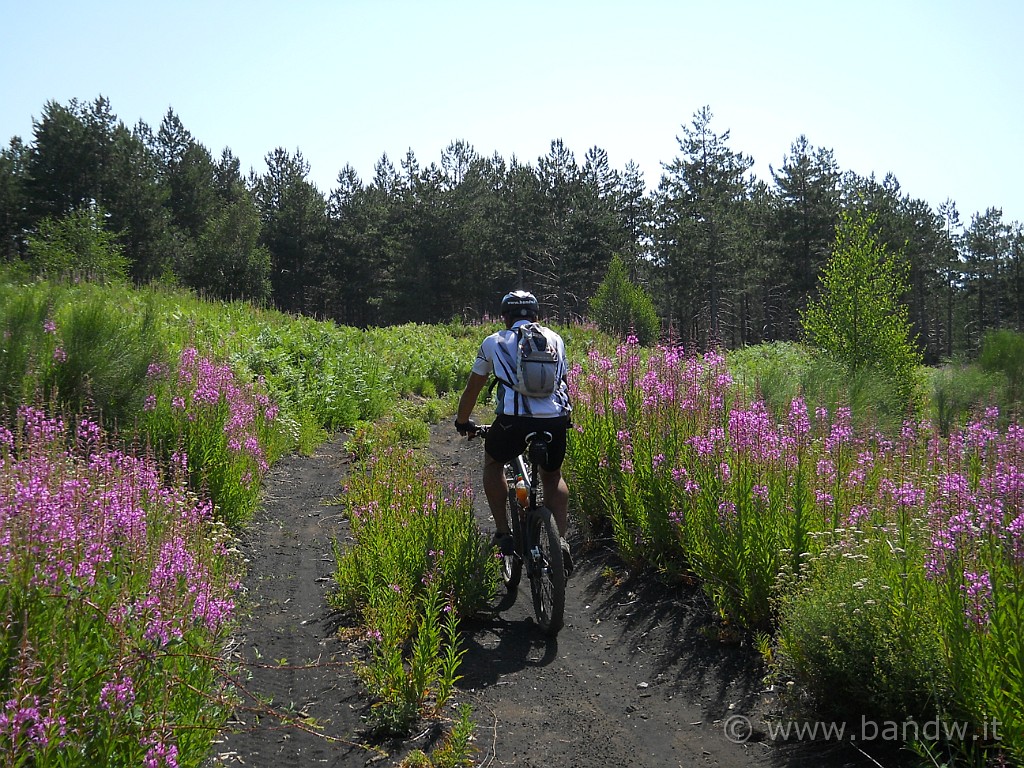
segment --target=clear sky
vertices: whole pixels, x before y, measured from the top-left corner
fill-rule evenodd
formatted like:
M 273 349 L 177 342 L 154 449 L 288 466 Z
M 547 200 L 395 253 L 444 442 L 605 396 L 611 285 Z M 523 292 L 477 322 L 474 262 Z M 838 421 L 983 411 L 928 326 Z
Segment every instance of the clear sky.
M 634 160 L 654 188 L 665 164 L 679 155 L 678 137 L 700 107 L 711 107 L 715 133 L 730 131 L 730 147 L 755 159 L 754 174 L 770 182 L 769 166 L 779 167 L 801 133 L 814 146 L 833 150 L 840 169 L 881 178 L 892 171 L 906 193 L 936 207 L 948 198 L 956 202 L 963 221 L 991 206 L 1003 208 L 1004 221 L 1024 222 L 1024 6 L 1020 0 L 633 0 L 618 3 L 599 0 L 279 0 L 176 0 L 164 3 L 75 0 L 0 0 L 0 143 L 20 135 L 27 143 L 47 101 L 110 99 L 112 111 L 130 127 L 142 119 L 155 130 L 169 107 L 216 158 L 229 146 L 247 171 L 265 172 L 264 157 L 277 147 L 300 151 L 311 166 L 310 180 L 327 193 L 347 163 L 368 183 L 382 154 L 397 165 L 411 148 L 422 166 L 438 162 L 450 143 L 465 139 L 479 154 L 534 164 L 560 137 L 581 165 L 589 147 L 604 148 L 616 170 Z

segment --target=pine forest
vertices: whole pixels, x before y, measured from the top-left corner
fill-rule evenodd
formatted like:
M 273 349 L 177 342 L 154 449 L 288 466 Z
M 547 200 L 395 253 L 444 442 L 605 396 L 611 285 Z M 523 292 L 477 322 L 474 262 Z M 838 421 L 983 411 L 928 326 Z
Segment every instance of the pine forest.
M 108 270 L 103 254 L 117 254 L 116 269 L 139 285 L 163 280 L 215 299 L 239 299 L 360 328 L 494 316 L 498 297 L 515 286 L 536 292 L 549 317 L 564 322 L 583 319 L 612 261 L 652 298 L 664 335 L 697 350 L 800 339 L 801 316 L 816 296 L 843 212 L 857 210 L 871 221 L 872 236 L 898 260 L 906 278 L 903 298 L 914 338 L 926 363 L 977 354 L 985 333 L 993 329 L 1024 330 L 1024 229 L 994 206 L 963 219 L 953 200 L 937 206 L 904 194 L 895 176 L 863 177 L 838 167 L 832 149 L 814 146 L 801 134 L 770 168 L 770 180 L 753 176 L 753 159 L 731 145 L 729 129 L 716 125 L 711 107 L 699 108 L 679 130 L 677 156 L 663 160 L 660 180 L 646 179 L 634 163 L 613 169 L 604 149 L 591 147 L 580 158 L 559 138 L 534 163 L 479 154 L 464 141 L 454 140 L 436 162 L 423 163 L 411 150 L 396 163 L 385 155 L 376 163 L 373 179 L 361 179 L 350 165 L 338 171 L 335 188 L 325 193 L 309 181 L 310 167 L 299 150 L 272 149 L 266 156 L 266 174 L 244 173 L 229 147 L 216 156 L 169 109 L 159 126 L 125 126 L 102 95 L 94 101 L 46 102 L 28 141 L 14 136 L 0 155 L 0 259 L 44 274 L 70 270 L 88 277 Z

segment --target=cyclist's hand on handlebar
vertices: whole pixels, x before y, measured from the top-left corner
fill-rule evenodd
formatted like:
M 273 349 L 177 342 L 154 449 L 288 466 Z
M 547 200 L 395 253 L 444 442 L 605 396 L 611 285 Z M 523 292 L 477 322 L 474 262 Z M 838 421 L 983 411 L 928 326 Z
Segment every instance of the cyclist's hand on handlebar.
M 476 436 L 480 430 L 480 426 L 471 419 L 465 422 L 461 422 L 456 418 L 455 423 L 455 427 L 458 433 L 471 439 Z

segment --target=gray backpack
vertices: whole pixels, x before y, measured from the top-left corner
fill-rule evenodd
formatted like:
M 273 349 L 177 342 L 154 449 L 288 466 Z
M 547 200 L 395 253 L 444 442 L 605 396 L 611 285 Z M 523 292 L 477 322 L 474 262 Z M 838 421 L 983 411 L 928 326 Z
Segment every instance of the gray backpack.
M 558 351 L 554 343 L 544 334 L 541 326 L 536 323 L 528 323 L 517 328 L 518 338 L 517 385 L 513 387 L 519 393 L 529 397 L 546 397 L 553 393 L 558 383 L 557 378 L 559 363 Z

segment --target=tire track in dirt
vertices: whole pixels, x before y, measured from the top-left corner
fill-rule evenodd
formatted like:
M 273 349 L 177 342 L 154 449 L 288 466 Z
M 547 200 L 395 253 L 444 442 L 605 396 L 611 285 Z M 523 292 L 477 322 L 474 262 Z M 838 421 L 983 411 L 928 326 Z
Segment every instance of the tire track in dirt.
M 366 695 L 348 666 L 350 652 L 337 635 L 337 621 L 327 604 L 334 568 L 332 540 L 345 529 L 337 508 L 326 505 L 338 495 L 348 460 L 342 439 L 326 442 L 311 457 L 289 456 L 276 463 L 265 480 L 263 504 L 243 536 L 242 548 L 249 561 L 240 606 L 243 613 L 241 630 L 235 638 L 232 660 L 241 662 L 246 701 L 215 748 L 209 766 L 241 765 L 286 768 L 326 765 L 364 765 L 369 753 L 349 744 L 361 727 Z M 305 720 L 305 726 L 295 726 L 294 719 Z

